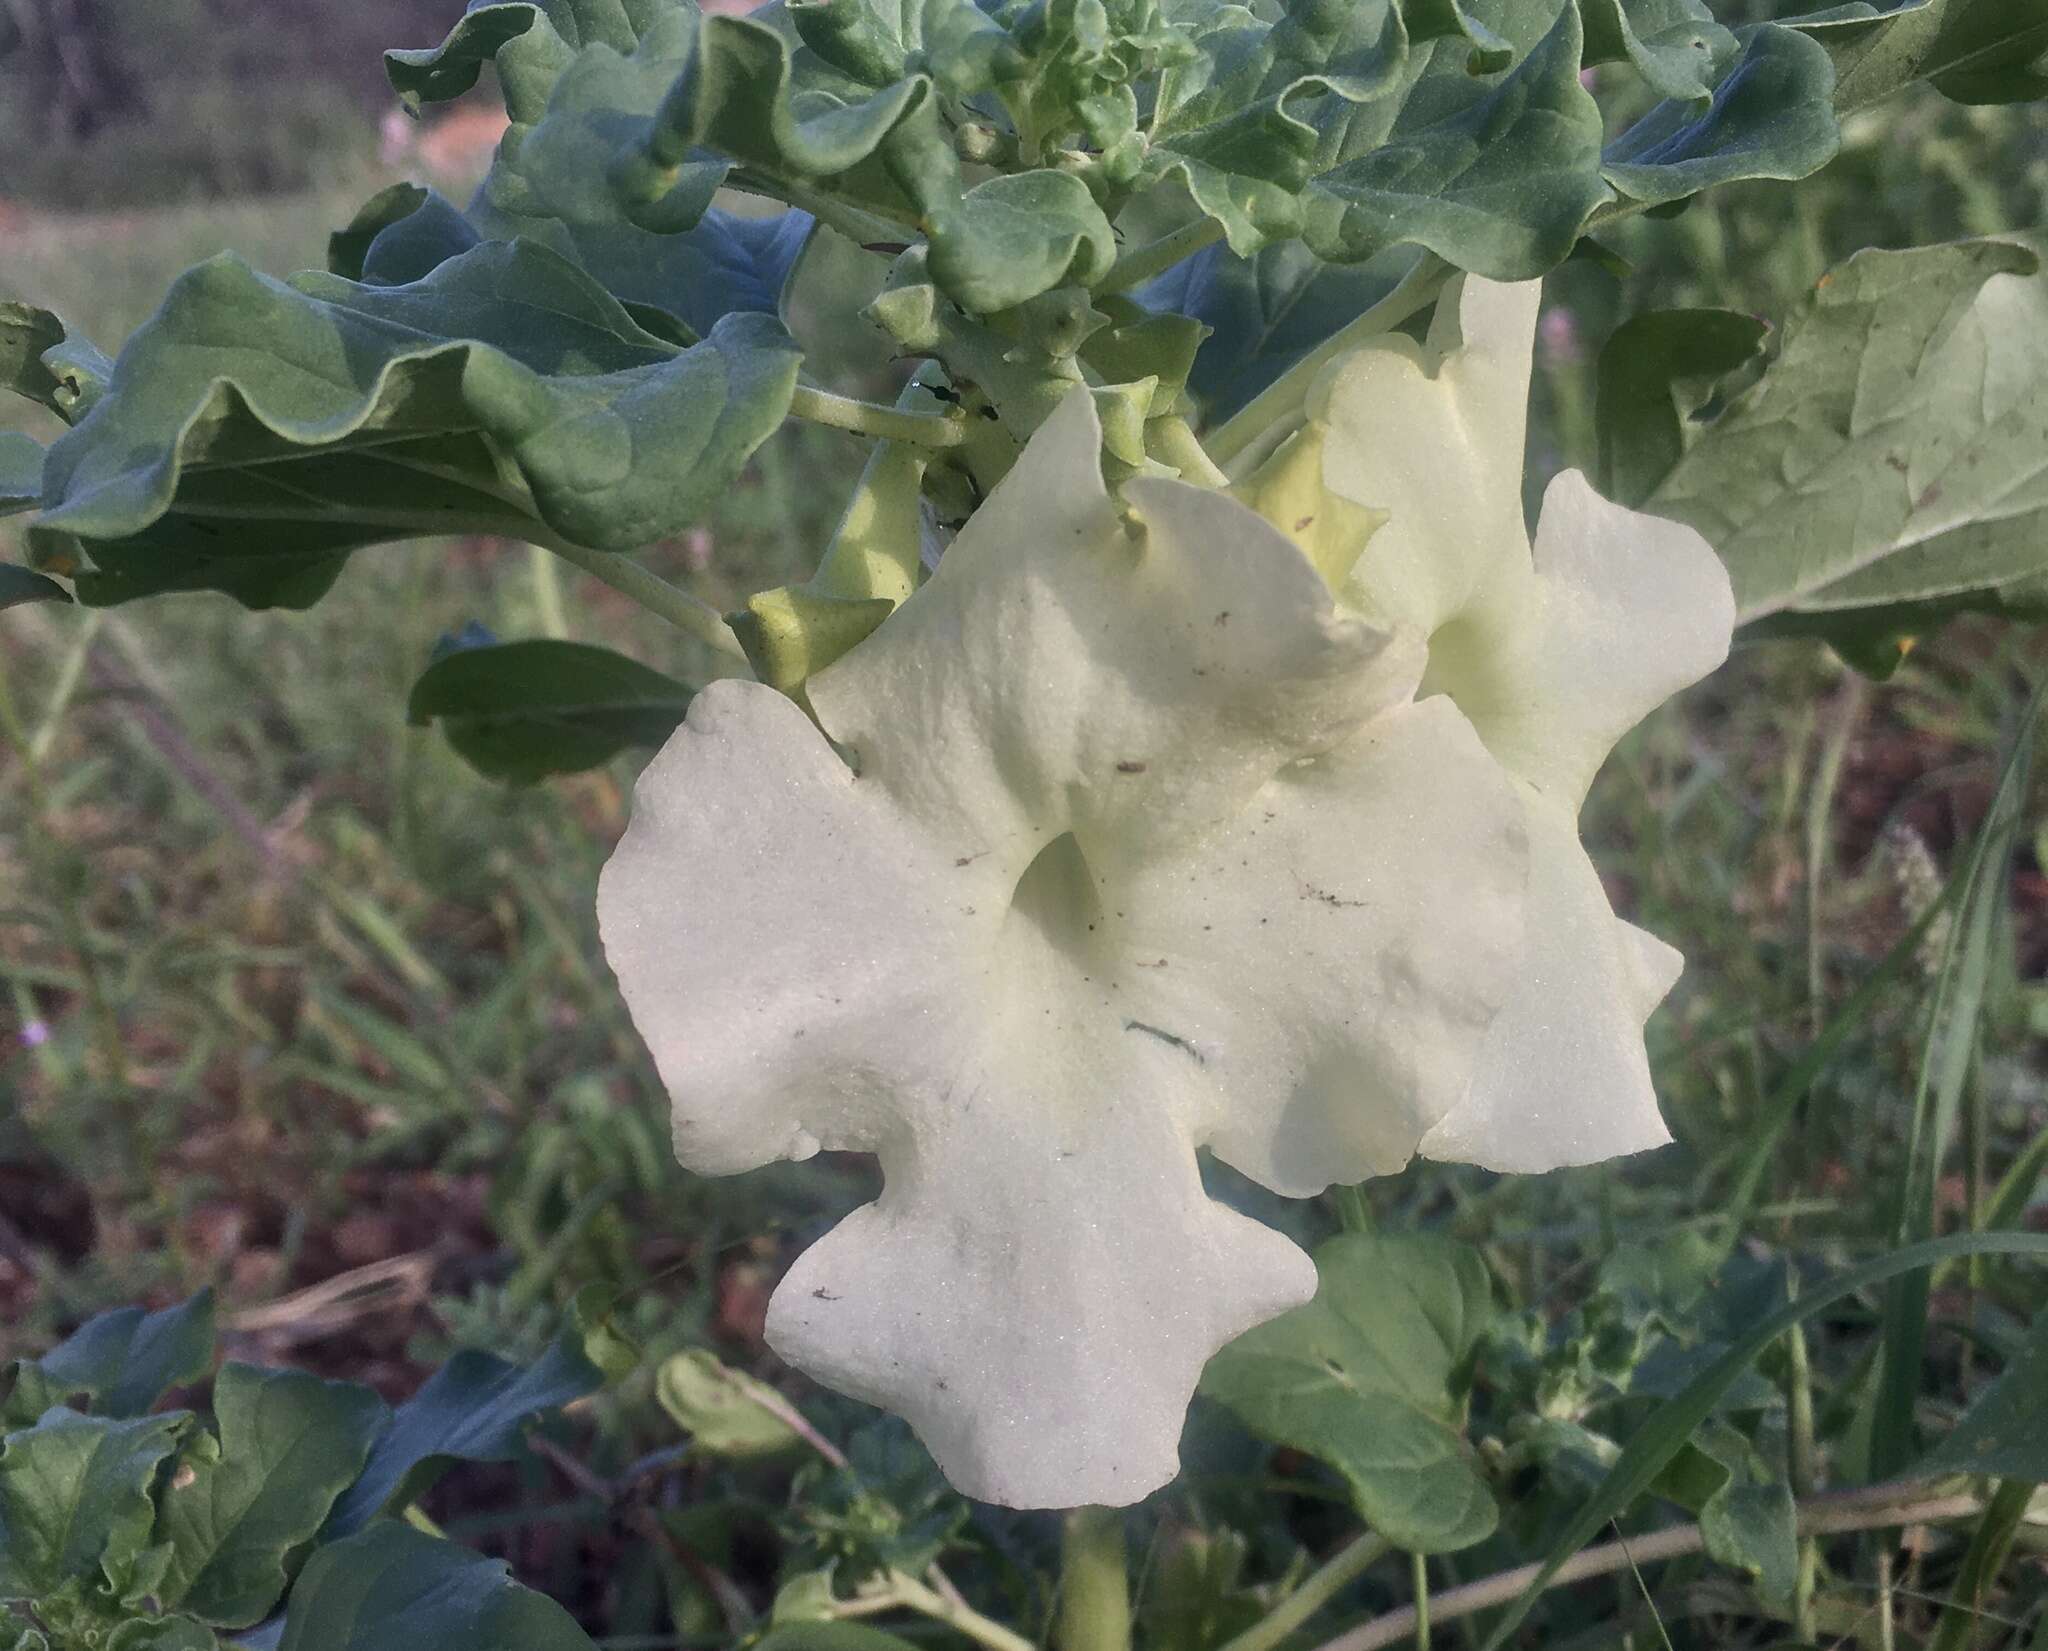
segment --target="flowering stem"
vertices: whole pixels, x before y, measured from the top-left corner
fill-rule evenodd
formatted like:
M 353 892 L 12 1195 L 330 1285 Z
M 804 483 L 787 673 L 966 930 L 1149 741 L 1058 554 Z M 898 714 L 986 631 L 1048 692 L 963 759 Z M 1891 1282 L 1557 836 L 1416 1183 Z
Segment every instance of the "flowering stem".
M 1087 1506 L 1068 1512 L 1063 1529 L 1059 1614 L 1056 1642 L 1061 1651 L 1128 1651 L 1132 1637 L 1124 1524 L 1122 1510 Z
M 545 547 L 645 608 L 729 656 L 744 660 L 746 653 L 721 614 L 705 602 L 671 584 L 624 555 L 590 549 L 561 539 L 546 539 Z
M 1172 267 L 1199 250 L 1223 238 L 1223 227 L 1213 219 L 1205 217 L 1132 250 L 1117 261 L 1093 290 L 1100 294 L 1118 293 L 1140 284 Z
M 811 386 L 796 385 L 790 411 L 801 419 L 856 433 L 936 449 L 954 447 L 966 439 L 962 420 L 953 416 L 891 408 L 836 394 Z
M 991 1651 L 1041 1651 L 1035 1642 L 976 1611 L 947 1583 L 943 1589 L 932 1588 L 906 1572 L 895 1570 L 888 1572 L 880 1587 L 840 1603 L 831 1614 L 838 1619 L 872 1616 L 899 1607 L 913 1609 L 944 1623 Z M 934 1566 L 934 1577 L 943 1580 Z
M 1311 385 L 1327 364 L 1368 340 L 1389 332 L 1434 301 L 1442 287 L 1456 271 L 1436 255 L 1424 253 L 1393 290 L 1317 348 L 1301 358 L 1264 391 L 1210 435 L 1204 444 L 1213 460 L 1228 469 L 1236 459 L 1255 451 L 1262 439 L 1298 415 Z
M 1311 1574 L 1268 1615 L 1224 1645 L 1219 1651 L 1266 1651 L 1283 1641 L 1391 1550 L 1390 1542 L 1370 1531 L 1351 1542 Z

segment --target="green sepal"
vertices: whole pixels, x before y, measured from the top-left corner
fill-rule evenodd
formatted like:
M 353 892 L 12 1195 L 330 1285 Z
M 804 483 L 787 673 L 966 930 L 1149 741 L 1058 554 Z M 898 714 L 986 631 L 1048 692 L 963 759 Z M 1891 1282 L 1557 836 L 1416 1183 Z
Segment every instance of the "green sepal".
M 809 677 L 865 640 L 894 610 L 896 604 L 887 599 L 831 596 L 800 586 L 787 586 L 759 592 L 749 598 L 745 609 L 728 617 L 759 680 L 784 693 L 795 695 Z

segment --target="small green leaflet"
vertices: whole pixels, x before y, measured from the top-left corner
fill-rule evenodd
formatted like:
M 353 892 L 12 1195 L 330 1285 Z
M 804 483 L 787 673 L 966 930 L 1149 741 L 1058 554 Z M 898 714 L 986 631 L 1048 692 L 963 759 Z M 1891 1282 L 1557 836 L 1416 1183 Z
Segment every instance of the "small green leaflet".
M 787 414 L 799 354 L 778 320 L 753 314 L 727 316 L 701 344 L 682 350 L 640 327 L 613 297 L 561 257 L 531 243 L 484 243 L 406 287 L 368 287 L 316 272 L 279 283 L 225 254 L 185 275 L 127 347 L 94 412 L 51 448 L 45 471 L 45 511 L 28 535 L 37 566 L 75 575 L 79 598 L 99 606 L 172 589 L 222 589 L 250 606 L 307 606 L 330 587 L 350 552 L 372 543 L 448 533 L 494 533 L 627 551 L 677 533 L 710 503 Z
M 592 1642 L 558 1603 L 512 1580 L 507 1564 L 396 1521 L 381 1521 L 366 1531 L 318 1549 L 302 1571 L 287 1608 L 280 1651 L 596 1651 Z
M 231 1629 L 248 1626 L 267 1616 L 283 1594 L 293 1553 L 315 1536 L 337 1495 L 356 1479 L 390 1412 L 374 1391 L 353 1383 L 324 1381 L 307 1373 L 230 1363 L 221 1368 L 213 1393 L 219 1436 L 202 1432 L 184 1452 L 178 1472 L 160 1493 L 155 1538 L 171 1547 L 169 1566 L 154 1594 L 162 1603 Z
M 1343 1474 L 1367 1523 L 1397 1545 L 1418 1553 L 1452 1552 L 1482 1540 L 1494 1530 L 1498 1510 L 1461 1436 L 1462 1402 L 1455 1389 L 1469 1355 L 1493 1313 L 1490 1280 L 1477 1251 L 1438 1238 L 1345 1234 L 1315 1252 L 1320 1284 L 1316 1299 L 1240 1337 L 1212 1359 L 1202 1378 L 1201 1393 L 1223 1404 L 1260 1437 L 1317 1455 Z
M 1900 252 L 1866 251 L 1835 271 L 1786 323 L 1779 358 L 1718 420 L 1697 430 L 1684 455 L 1645 502 L 1647 508 L 1697 526 L 1729 565 L 1742 619 L 1772 632 L 1905 634 L 1963 608 L 2029 613 L 2048 605 L 2048 290 L 2035 248 L 2019 239 L 1994 239 Z
M 565 641 L 532 640 L 456 647 L 441 655 L 414 684 L 407 719 L 418 727 L 437 720 L 451 745 L 485 777 L 517 784 L 598 766 L 625 748 L 661 745 L 685 717 L 693 689 L 611 649 Z
M 665 1360 L 657 1372 L 656 1398 L 672 1419 L 690 1435 L 691 1442 L 710 1455 L 748 1458 L 781 1453 L 802 1443 L 781 1413 L 786 1402 L 757 1379 L 727 1366 L 706 1350 L 691 1349 Z

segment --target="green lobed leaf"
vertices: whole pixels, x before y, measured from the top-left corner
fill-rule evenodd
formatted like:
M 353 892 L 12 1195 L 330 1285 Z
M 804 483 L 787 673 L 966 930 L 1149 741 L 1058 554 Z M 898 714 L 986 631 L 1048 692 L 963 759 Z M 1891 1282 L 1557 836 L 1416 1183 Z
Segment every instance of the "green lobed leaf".
M 1661 1471 L 1687 1444 L 1727 1391 L 1778 1337 L 1846 1297 L 1891 1278 L 1954 1258 L 1976 1255 L 2025 1256 L 2048 1262 L 2048 1235 L 2020 1233 L 1973 1233 L 1953 1236 L 1892 1251 L 1808 1288 L 1794 1301 L 1767 1316 L 1675 1397 L 1660 1406 L 1630 1439 L 1595 1493 L 1586 1498 L 1553 1544 L 1531 1580 L 1489 1633 L 1482 1651 L 1501 1651 L 1513 1638 L 1562 1565 L 1652 1487 Z
M 93 1596 L 124 1599 L 145 1556 L 155 1512 L 150 1494 L 160 1466 L 174 1451 L 191 1418 L 186 1412 L 134 1418 L 88 1417 L 61 1407 L 47 1412 L 35 1426 L 7 1434 L 0 1444 L 0 1602 L 54 1594 L 73 1582 Z
M 2002 238 L 1896 252 L 1862 252 L 1830 275 L 1785 325 L 1778 360 L 1696 437 L 1645 506 L 1698 528 L 1728 564 L 1742 620 L 1776 633 L 1869 634 L 1875 626 L 1905 629 L 1966 606 L 2036 612 L 2048 597 L 2048 284 L 2031 246 Z
M 932 275 L 942 289 L 971 314 L 1007 310 L 1069 281 L 1089 283 L 1105 275 L 1116 257 L 1112 226 L 1080 178 L 1058 171 L 1042 169 L 990 178 L 948 202 L 932 202 L 928 209 Z
M 817 56 L 854 80 L 876 88 L 889 86 L 915 72 L 927 72 L 954 97 L 966 97 L 1021 72 L 1021 55 L 1003 27 L 971 0 L 790 0 L 785 10 L 798 36 Z
M 683 350 L 638 326 L 616 300 L 561 257 L 533 244 L 483 243 L 408 286 L 375 288 L 316 273 L 279 283 L 224 255 L 188 273 L 124 350 L 106 394 L 87 418 L 49 451 L 44 515 L 30 530 L 31 556 L 48 571 L 75 572 L 80 599 L 99 606 L 175 589 L 225 590 L 249 606 L 307 606 L 330 587 L 350 552 L 369 544 L 442 533 L 498 533 L 627 551 L 675 534 L 708 505 L 786 415 L 799 355 L 780 322 L 761 315 L 727 316 L 700 345 Z
M 380 1513 L 417 1494 L 424 1481 L 452 1460 L 510 1461 L 522 1453 L 525 1427 L 535 1418 L 603 1385 L 603 1373 L 586 1358 L 578 1337 L 563 1337 L 530 1366 L 518 1366 L 476 1349 L 459 1351 L 395 1412 L 390 1425 L 377 1441 L 360 1478 L 337 1500 L 321 1532 L 328 1542 L 355 1531 Z
M 531 640 L 452 648 L 437 658 L 413 685 L 407 719 L 417 727 L 437 721 L 454 749 L 487 778 L 518 784 L 596 767 L 630 746 L 660 746 L 682 721 L 695 690 L 622 654 L 602 647 L 557 640 Z
M 727 1366 L 707 1351 L 693 1348 L 665 1360 L 657 1371 L 656 1398 L 668 1415 L 691 1436 L 692 1443 L 713 1455 L 747 1458 L 781 1453 L 803 1443 L 781 1413 L 781 1398 L 755 1378 Z
M 1445 38 L 1464 43 L 1469 52 L 1465 67 L 1472 74 L 1494 73 L 1513 60 L 1514 48 L 1508 39 L 1473 16 L 1467 0 L 1399 0 L 1410 38 L 1418 43 Z
M 1258 1436 L 1318 1456 L 1342 1473 L 1373 1530 L 1418 1554 L 1455 1551 L 1484 1539 L 1494 1529 L 1498 1510 L 1460 1435 L 1462 1407 L 1453 1385 L 1492 1313 L 1491 1284 L 1475 1250 L 1440 1239 L 1346 1234 L 1323 1245 L 1315 1255 L 1320 1280 L 1317 1299 L 1241 1336 L 1209 1362 L 1199 1390 L 1227 1407 Z
M 1356 263 L 1406 241 L 1421 244 L 1457 266 L 1500 280 L 1539 276 L 1568 257 L 1589 214 L 1610 197 L 1599 171 L 1600 111 L 1579 79 L 1582 40 L 1578 10 L 1567 0 L 1536 0 L 1527 4 L 1475 0 L 1470 9 L 1515 42 L 1523 56 L 1498 75 L 1472 75 L 1456 42 L 1440 41 L 1412 54 L 1406 89 L 1362 106 L 1345 140 L 1352 157 L 1314 179 L 1307 196 L 1304 238 L 1319 257 Z
M 141 1417 L 168 1389 L 201 1380 L 211 1368 L 215 1341 L 215 1297 L 209 1288 L 179 1304 L 153 1312 L 134 1307 L 111 1310 L 88 1321 L 63 1342 L 39 1358 L 16 1360 L 6 1371 L 11 1380 L 0 1403 L 0 1424 L 21 1425 L 35 1422 L 46 1411 L 83 1394 L 98 1415 L 116 1418 Z
M 308 1561 L 291 1593 L 280 1651 L 594 1651 L 593 1643 L 558 1603 L 514 1581 L 505 1563 L 399 1522 L 386 1521 L 347 1539 L 323 1546 Z
M 1646 206 L 1668 204 L 1721 184 L 1748 179 L 1799 179 L 1823 167 L 1838 151 L 1841 136 L 1833 108 L 1834 68 L 1826 49 L 1807 35 L 1792 29 L 1767 26 L 1750 33 L 1742 55 L 1704 107 L 1678 99 L 1660 105 L 1606 147 L 1602 175 L 1618 192 Z
M 213 1393 L 219 1437 L 207 1433 L 182 1453 L 180 1470 L 160 1495 L 155 1537 L 171 1547 L 170 1565 L 154 1593 L 161 1602 L 230 1629 L 252 1625 L 267 1615 L 283 1595 L 294 1551 L 314 1538 L 338 1495 L 357 1479 L 391 1412 L 373 1391 L 356 1383 L 325 1381 L 304 1372 L 261 1369 L 232 1361 L 221 1369 Z
M 1714 383 L 1754 359 L 1769 329 L 1754 317 L 1723 310 L 1684 309 L 1642 312 L 1622 322 L 1602 349 L 1596 369 L 1597 485 L 1609 499 L 1637 509 L 1676 464 L 1684 451 L 1685 421 L 1703 405 Z
M 1710 98 L 1726 67 L 1739 50 L 1735 35 L 1717 22 L 1704 0 L 1580 0 L 1586 35 L 1584 61 L 1589 64 L 1625 59 L 1662 98 L 1691 101 Z
M 2000 1376 L 1975 1401 L 1954 1428 L 1944 1436 L 1916 1471 L 1934 1475 L 1954 1472 L 2048 1483 L 2048 1317 L 2038 1317 L 2011 1353 Z

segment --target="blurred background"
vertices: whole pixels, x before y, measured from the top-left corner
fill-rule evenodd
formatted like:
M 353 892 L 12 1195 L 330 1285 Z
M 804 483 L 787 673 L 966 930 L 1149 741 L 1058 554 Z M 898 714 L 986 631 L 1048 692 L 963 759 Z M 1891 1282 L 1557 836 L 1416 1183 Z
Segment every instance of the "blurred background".
M 478 620 L 500 635 L 598 638 L 692 681 L 718 672 L 712 656 L 522 546 L 467 540 L 362 553 L 335 594 L 308 615 L 252 614 L 210 596 L 95 614 L 38 607 L 0 615 L 0 1358 L 43 1344 L 99 1307 L 219 1285 L 233 1350 L 410 1392 L 427 1363 L 468 1342 L 516 1356 L 543 1346 L 581 1285 L 623 1288 L 627 1326 L 655 1352 L 697 1344 L 766 1370 L 760 1317 L 787 1255 L 872 1189 L 865 1163 L 835 1159 L 712 1183 L 685 1177 L 669 1156 L 664 1102 L 595 946 L 591 892 L 630 798 L 630 763 L 525 791 L 490 786 L 404 717 L 405 694 L 441 634 Z M 2036 636 L 1962 623 L 1921 644 L 1893 683 L 1874 688 L 1809 643 L 1761 645 L 1630 737 L 1599 782 L 1587 832 L 1620 911 L 1684 948 L 1689 972 L 1649 1036 L 1676 1148 L 1633 1163 L 1519 1182 L 1423 1165 L 1365 1189 L 1381 1220 L 1438 1224 L 1476 1240 L 1533 1301 L 1546 1279 L 1569 1281 L 1590 1245 L 1713 1218 L 1701 1195 L 1738 1151 L 1770 1078 L 1927 904 L 1987 807 L 2001 742 L 2048 657 Z M 0 295 L 47 304 L 111 354 L 181 269 L 228 246 L 271 273 L 323 264 L 326 237 L 379 187 L 412 176 L 460 197 L 483 174 L 502 123 L 489 87 L 417 124 L 395 110 L 378 53 L 439 41 L 460 0 L 0 0 L 17 48 L 0 60 Z M 1576 262 L 1551 279 L 1541 334 L 1532 475 L 1591 460 L 1591 361 L 1622 313 L 1703 302 L 1779 319 L 1847 253 L 2048 222 L 2048 113 L 1966 110 L 1926 94 L 1859 115 L 1839 161 L 1805 185 L 1727 188 L 1671 220 L 1630 222 L 1612 237 L 1628 273 Z M 1825 1255 L 1867 1237 L 1904 1149 L 1925 978 L 1880 1003 L 1817 1089 L 1774 1173 L 1769 1232 Z M 772 441 L 713 517 L 648 559 L 719 606 L 810 569 L 860 457 L 852 439 L 805 428 Z M 2003 1165 L 2047 1127 L 2048 840 L 2022 851 L 1974 1106 L 1979 1167 Z M 688 1619 L 689 1580 L 606 1571 L 603 1529 L 488 1518 L 522 1469 L 449 1479 L 432 1511 L 516 1548 L 523 1574 L 625 1633 Z M 661 1426 L 644 1379 L 602 1401 L 621 1456 Z M 1329 1230 L 1330 1213 L 1233 1192 L 1295 1232 Z M 854 283 L 803 301 L 851 338 Z M 27 402 L 0 409 L 0 426 L 57 433 Z

